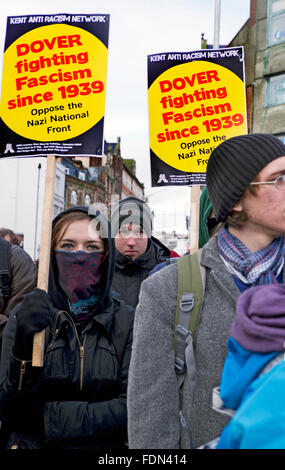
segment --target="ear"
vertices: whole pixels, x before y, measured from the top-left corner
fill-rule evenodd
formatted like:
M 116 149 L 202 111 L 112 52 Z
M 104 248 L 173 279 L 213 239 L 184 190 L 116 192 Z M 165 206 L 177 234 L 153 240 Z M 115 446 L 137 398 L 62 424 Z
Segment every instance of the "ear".
M 232 211 L 241 212 L 243 211 L 244 207 L 243 201 L 243 197 L 241 197 L 235 204 L 232 209 Z

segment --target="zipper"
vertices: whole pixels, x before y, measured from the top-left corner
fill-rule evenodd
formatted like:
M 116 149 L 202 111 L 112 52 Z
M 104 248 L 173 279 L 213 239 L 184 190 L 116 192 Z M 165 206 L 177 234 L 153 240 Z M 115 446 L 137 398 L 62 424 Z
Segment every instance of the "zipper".
M 86 338 L 86 334 L 85 333 L 83 343 L 82 345 L 80 344 L 80 391 L 82 391 L 83 387 L 83 381 L 84 363 L 84 356 L 85 350 L 84 350 Z M 79 341 L 79 336 L 78 339 Z M 80 341 L 78 342 L 80 343 Z M 78 334 L 77 335 L 78 337 Z
M 52 332 L 53 336 L 56 332 L 56 328 L 58 319 L 61 314 L 64 313 L 68 314 L 69 313 L 63 310 L 61 310 L 57 312 L 56 317 L 54 322 L 54 326 L 52 330 Z
M 79 336 L 77 330 L 76 326 L 72 318 L 67 311 L 61 311 L 58 313 L 65 313 L 69 318 L 74 328 L 75 333 L 77 341 L 79 346 L 80 358 L 80 392 L 82 391 L 83 387 L 83 379 L 84 365 L 85 349 L 86 333 L 85 333 L 83 341 L 83 344 L 81 344 Z
M 20 366 L 20 374 L 18 387 L 18 391 L 21 391 L 22 389 L 23 378 L 25 374 L 26 370 L 26 361 L 23 361 L 22 359 Z
M 85 346 L 86 338 L 87 334 L 85 333 L 83 341 L 83 344 L 81 344 L 79 336 L 74 322 L 70 315 L 66 312 L 65 311 L 63 312 L 67 314 L 71 321 L 73 325 L 79 347 L 80 355 L 80 391 L 82 391 L 83 387 L 83 380 L 84 364 L 85 350 Z M 18 386 L 18 391 L 22 390 L 23 379 L 26 371 L 26 361 L 22 360 L 20 366 L 20 374 Z M 59 311 L 57 315 L 55 325 L 56 323 L 60 313 L 64 311 Z

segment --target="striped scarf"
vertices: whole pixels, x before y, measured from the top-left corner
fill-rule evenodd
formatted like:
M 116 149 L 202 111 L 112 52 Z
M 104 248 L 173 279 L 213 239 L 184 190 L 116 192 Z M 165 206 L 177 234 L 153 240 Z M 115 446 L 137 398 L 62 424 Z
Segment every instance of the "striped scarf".
M 274 239 L 272 243 L 266 247 L 256 252 L 251 251 L 237 238 L 233 235 L 224 227 L 218 232 L 218 250 L 222 259 L 244 277 L 249 284 L 254 285 L 273 284 L 277 282 L 276 277 L 279 273 L 284 261 L 284 237 Z

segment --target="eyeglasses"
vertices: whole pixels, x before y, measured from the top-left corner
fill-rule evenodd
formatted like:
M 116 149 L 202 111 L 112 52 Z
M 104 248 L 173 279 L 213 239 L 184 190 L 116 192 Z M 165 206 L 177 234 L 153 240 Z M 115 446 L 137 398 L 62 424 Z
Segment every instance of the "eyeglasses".
M 285 175 L 279 175 L 274 181 L 264 182 L 251 182 L 250 184 L 251 186 L 258 185 L 275 185 L 275 187 L 279 190 L 285 191 Z

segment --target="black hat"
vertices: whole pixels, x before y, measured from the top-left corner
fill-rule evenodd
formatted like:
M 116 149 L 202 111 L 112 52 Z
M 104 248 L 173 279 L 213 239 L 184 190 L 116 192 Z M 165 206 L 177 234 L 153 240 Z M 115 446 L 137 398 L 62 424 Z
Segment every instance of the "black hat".
M 124 224 L 128 224 L 133 223 L 139 225 L 144 229 L 146 233 L 149 238 L 151 237 L 152 227 L 152 215 L 149 207 L 147 203 L 140 199 L 133 196 L 129 196 L 119 201 L 112 210 L 111 219 L 111 224 L 112 238 L 116 235 L 120 227 Z
M 208 193 L 214 209 L 215 217 L 218 221 L 224 221 L 234 206 L 250 183 L 265 166 L 275 159 L 285 155 L 285 146 L 280 139 L 275 136 L 268 134 L 247 134 L 230 138 L 218 145 L 213 151 L 208 161 L 206 176 L 206 182 Z

